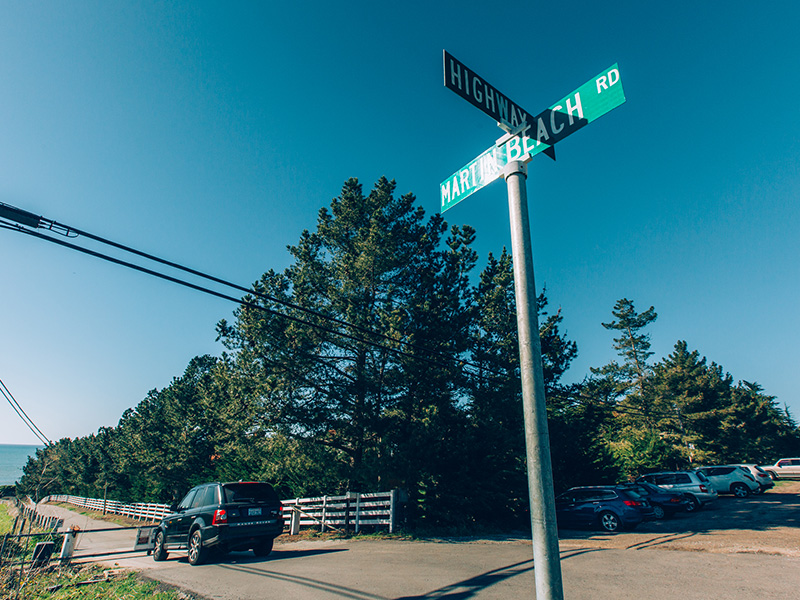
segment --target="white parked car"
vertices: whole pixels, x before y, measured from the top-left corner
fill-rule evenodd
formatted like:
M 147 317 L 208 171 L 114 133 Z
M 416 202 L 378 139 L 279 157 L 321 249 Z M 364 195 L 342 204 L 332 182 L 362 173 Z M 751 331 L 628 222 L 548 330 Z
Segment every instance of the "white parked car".
M 746 497 L 752 493 L 756 494 L 760 492 L 760 487 L 752 475 L 745 472 L 736 465 L 726 465 L 722 466 L 714 466 L 698 468 L 696 471 L 705 475 L 711 484 L 718 493 L 723 494 L 729 493 L 741 498 Z
M 754 464 L 748 464 L 739 464 L 738 467 L 744 470 L 754 477 L 754 478 L 760 487 L 760 493 L 762 493 L 775 485 L 768 473 L 767 473 L 760 467 Z
M 763 470 L 768 473 L 773 480 L 782 479 L 800 478 L 800 458 L 782 458 L 773 465 L 766 466 L 762 466 Z

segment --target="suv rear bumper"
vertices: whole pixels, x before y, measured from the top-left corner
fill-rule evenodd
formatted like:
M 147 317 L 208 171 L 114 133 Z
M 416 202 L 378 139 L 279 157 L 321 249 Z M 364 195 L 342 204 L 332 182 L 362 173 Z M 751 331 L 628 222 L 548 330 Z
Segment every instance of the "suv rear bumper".
M 204 528 L 203 533 L 203 546 L 207 547 L 224 546 L 232 549 L 241 548 L 252 548 L 266 538 L 275 538 L 283 532 L 283 519 L 279 518 L 256 525 L 249 523 L 238 523 L 215 525 Z

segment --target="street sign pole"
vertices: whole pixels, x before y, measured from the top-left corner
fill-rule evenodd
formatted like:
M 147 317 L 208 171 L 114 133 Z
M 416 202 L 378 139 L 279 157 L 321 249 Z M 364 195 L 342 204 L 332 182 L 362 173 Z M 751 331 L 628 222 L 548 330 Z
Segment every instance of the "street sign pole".
M 553 145 L 625 102 L 618 66 L 613 65 L 571 93 L 535 116 L 521 108 L 445 50 L 444 55 L 444 80 L 445 86 L 493 118 L 509 134 L 440 184 L 441 212 L 445 211 L 494 180 L 502 173 L 507 183 L 511 232 L 525 434 L 536 600 L 563 600 L 563 591 L 543 375 L 526 185 L 527 173 L 525 164 L 538 153 L 553 149 Z
M 505 167 L 504 176 L 507 184 L 512 242 L 512 250 L 517 316 L 525 434 L 533 549 L 536 600 L 563 600 L 563 590 L 554 497 L 554 493 L 545 397 L 530 230 L 527 201 L 527 167 L 522 161 L 512 161 Z

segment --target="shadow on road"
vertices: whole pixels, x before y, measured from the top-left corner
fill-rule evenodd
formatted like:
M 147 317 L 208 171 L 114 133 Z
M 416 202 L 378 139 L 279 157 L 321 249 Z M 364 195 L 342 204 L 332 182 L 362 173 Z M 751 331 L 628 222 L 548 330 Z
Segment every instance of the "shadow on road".
M 305 577 L 270 571 L 257 569 L 253 567 L 238 565 L 223 564 L 219 566 L 220 568 L 244 573 L 293 584 L 314 590 L 331 594 L 335 594 L 343 598 L 350 598 L 356 600 L 391 600 L 383 596 L 373 594 L 352 588 Z
M 272 571 L 263 570 L 243 565 L 229 564 L 219 565 L 221 568 L 281 581 L 355 600 L 433 600 L 437 599 L 460 600 L 476 596 L 479 592 L 499 582 L 533 570 L 533 560 L 530 559 L 488 571 L 467 579 L 452 583 L 420 595 L 405 596 L 397 597 L 392 599 L 360 590 L 305 577 Z M 585 551 L 595 551 L 590 548 Z
M 428 600 L 439 599 L 458 600 L 472 597 L 482 590 L 502 581 L 532 570 L 534 561 L 530 559 L 489 571 L 473 577 L 438 588 L 422 595 L 406 596 L 399 597 L 394 600 Z

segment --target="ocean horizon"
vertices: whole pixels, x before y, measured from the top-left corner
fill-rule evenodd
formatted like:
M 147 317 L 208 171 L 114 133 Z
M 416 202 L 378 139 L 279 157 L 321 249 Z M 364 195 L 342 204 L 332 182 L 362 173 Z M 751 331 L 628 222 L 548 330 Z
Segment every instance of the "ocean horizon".
M 29 457 L 35 455 L 36 450 L 44 446 L 41 445 L 0 444 L 0 486 L 15 484 L 23 474 L 23 468 L 27 462 Z

